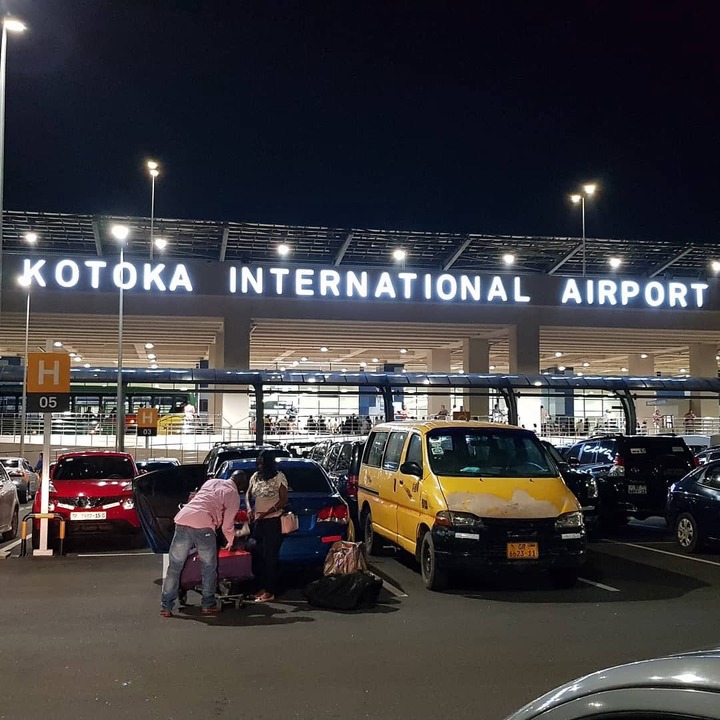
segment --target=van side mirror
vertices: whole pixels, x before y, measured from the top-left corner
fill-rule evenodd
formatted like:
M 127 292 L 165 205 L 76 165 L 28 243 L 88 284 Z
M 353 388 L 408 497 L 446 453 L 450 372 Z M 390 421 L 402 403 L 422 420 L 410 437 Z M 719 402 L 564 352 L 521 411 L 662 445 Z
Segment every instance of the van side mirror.
M 566 462 L 562 461 L 564 462 L 557 462 L 558 469 L 559 469 L 561 473 L 567 472 L 567 471 L 571 469 L 571 467 L 570 463 Z
M 417 463 L 413 461 L 407 461 L 401 465 L 399 469 L 401 473 L 417 477 L 422 479 L 423 472 L 421 466 Z
M 580 462 L 579 463 L 579 458 L 571 456 L 567 458 L 567 465 L 571 468 L 576 468 L 579 466 Z

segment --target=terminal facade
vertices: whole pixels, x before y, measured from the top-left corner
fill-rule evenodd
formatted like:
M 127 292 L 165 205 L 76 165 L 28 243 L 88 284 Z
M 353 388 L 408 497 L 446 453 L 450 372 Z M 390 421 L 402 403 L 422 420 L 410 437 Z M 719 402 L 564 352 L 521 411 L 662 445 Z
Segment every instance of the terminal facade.
M 334 371 L 372 370 L 485 373 L 717 377 L 720 336 L 720 285 L 709 268 L 711 248 L 662 247 L 649 243 L 590 239 L 583 245 L 577 238 L 524 238 L 254 225 L 156 219 L 155 234 L 167 240 L 166 252 L 150 261 L 149 219 L 7 213 L 5 223 L 0 354 L 22 356 L 27 310 L 31 348 L 54 338 L 92 367 L 116 367 L 120 292 L 123 296 L 123 367 L 202 367 L 239 369 L 309 368 Z M 494 395 L 422 394 L 398 398 L 398 408 L 417 418 L 436 415 L 443 408 L 467 411 L 472 417 L 493 417 Z M 207 411 L 233 427 L 250 421 L 253 415 L 252 393 L 225 392 L 207 394 Z M 648 418 L 659 405 L 664 416 L 718 418 L 718 398 L 684 396 L 659 398 L 645 410 Z M 355 397 L 342 397 L 339 388 L 333 401 L 286 396 L 284 406 L 321 413 L 372 415 L 378 407 Z M 602 401 L 585 396 L 580 403 L 549 397 L 543 412 L 555 415 L 603 413 Z M 122 263 L 110 229 L 117 222 L 130 229 Z M 622 267 L 611 271 L 608 253 L 622 257 Z M 31 230 L 38 238 L 32 247 L 23 238 Z

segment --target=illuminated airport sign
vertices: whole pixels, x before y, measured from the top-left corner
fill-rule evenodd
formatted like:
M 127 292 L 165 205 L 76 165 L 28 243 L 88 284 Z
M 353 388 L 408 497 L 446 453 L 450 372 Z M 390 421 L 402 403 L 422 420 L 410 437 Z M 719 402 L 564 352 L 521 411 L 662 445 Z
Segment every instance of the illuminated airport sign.
M 20 274 L 25 285 L 61 291 L 115 291 L 120 289 L 132 293 L 166 294 L 179 296 L 224 294 L 252 298 L 305 298 L 368 301 L 408 301 L 422 303 L 451 303 L 493 305 L 547 305 L 577 307 L 614 307 L 698 309 L 708 305 L 709 283 L 698 281 L 642 280 L 607 278 L 568 278 L 531 275 L 453 274 L 406 270 L 354 269 L 290 266 L 181 263 L 117 262 L 100 259 L 52 259 L 24 258 Z

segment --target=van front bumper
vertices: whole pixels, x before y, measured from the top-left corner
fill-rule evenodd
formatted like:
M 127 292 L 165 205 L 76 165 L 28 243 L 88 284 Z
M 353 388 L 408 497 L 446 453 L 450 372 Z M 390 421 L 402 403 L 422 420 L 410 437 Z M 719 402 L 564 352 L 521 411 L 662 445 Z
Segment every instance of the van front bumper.
M 586 534 L 584 528 L 574 528 L 561 531 L 555 529 L 555 519 L 543 520 L 484 520 L 482 528 L 471 531 L 435 526 L 432 532 L 438 566 L 447 569 L 499 568 L 527 569 L 532 567 L 541 568 L 578 568 L 586 561 Z M 508 559 L 508 547 L 509 543 L 537 544 L 538 558 Z

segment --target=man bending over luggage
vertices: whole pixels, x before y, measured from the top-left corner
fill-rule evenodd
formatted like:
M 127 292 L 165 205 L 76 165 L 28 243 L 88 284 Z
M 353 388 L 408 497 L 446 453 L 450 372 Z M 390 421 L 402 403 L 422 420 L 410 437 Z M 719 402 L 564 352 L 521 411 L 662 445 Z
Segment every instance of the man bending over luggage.
M 240 494 L 248 489 L 248 481 L 244 472 L 238 469 L 227 479 L 208 480 L 174 518 L 175 530 L 169 553 L 169 565 L 162 589 L 161 617 L 171 617 L 174 604 L 178 596 L 180 577 L 183 567 L 193 547 L 197 548 L 201 565 L 202 587 L 202 615 L 215 615 L 218 611 L 215 597 L 217 581 L 217 544 L 216 529 L 221 528 L 230 548 L 234 540 L 234 520 L 240 505 Z

